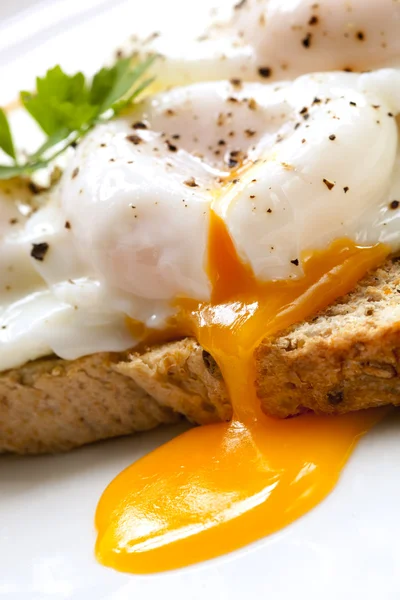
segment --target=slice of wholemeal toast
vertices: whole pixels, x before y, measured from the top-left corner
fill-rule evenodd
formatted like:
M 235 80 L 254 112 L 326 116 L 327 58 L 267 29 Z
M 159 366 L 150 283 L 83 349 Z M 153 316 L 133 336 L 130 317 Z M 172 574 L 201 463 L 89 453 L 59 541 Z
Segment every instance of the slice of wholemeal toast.
M 215 360 L 190 337 L 180 341 L 153 348 L 142 354 L 97 354 L 70 362 L 55 357 L 37 360 L 20 368 L 0 374 L 0 452 L 36 453 L 62 451 L 98 440 L 150 429 L 162 423 L 171 423 L 182 415 L 199 424 L 231 419 L 232 412 L 226 388 Z M 257 392 L 265 412 L 278 417 L 287 417 L 308 410 L 331 414 L 388 404 L 400 404 L 400 262 L 388 260 L 383 266 L 367 275 L 352 292 L 309 320 L 298 324 L 272 338 L 264 339 L 255 352 L 257 371 Z
M 395 259 L 386 261 L 381 267 L 367 275 L 352 292 L 341 298 L 325 310 L 302 323 L 295 325 L 271 339 L 264 339 L 255 354 L 257 365 L 257 392 L 266 413 L 280 417 L 286 417 L 300 413 L 307 409 L 320 413 L 334 414 L 388 404 L 400 404 L 400 262 Z
M 0 374 L 0 452 L 39 453 L 63 451 L 99 440 L 151 429 L 160 424 L 174 422 L 183 414 L 200 424 L 231 419 L 231 406 L 219 371 L 193 338 L 165 345 L 141 356 L 129 358 L 127 354 L 100 353 L 72 361 L 67 361 L 54 357 L 31 362 L 18 369 L 8 371 Z

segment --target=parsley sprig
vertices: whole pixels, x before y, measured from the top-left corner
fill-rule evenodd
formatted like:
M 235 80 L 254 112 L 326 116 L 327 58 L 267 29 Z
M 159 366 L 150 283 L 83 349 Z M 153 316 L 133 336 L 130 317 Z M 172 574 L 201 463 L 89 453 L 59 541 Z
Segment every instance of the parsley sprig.
M 53 160 L 92 129 L 97 124 L 105 121 L 117 115 L 137 98 L 140 93 L 152 82 L 153 78 L 143 79 L 143 76 L 155 59 L 154 55 L 139 63 L 133 64 L 131 58 L 119 59 L 111 68 L 105 67 L 97 72 L 89 84 L 81 72 L 71 75 L 66 74 L 59 65 L 49 70 L 45 76 L 36 80 L 36 89 L 34 93 L 24 91 L 20 93 L 21 103 L 47 136 L 45 142 L 32 154 L 26 156 L 23 162 L 19 160 L 5 110 L 0 108 L 0 148 L 13 160 L 11 165 L 0 165 L 0 180 L 9 179 L 18 176 L 29 176 L 34 172 L 49 165 Z

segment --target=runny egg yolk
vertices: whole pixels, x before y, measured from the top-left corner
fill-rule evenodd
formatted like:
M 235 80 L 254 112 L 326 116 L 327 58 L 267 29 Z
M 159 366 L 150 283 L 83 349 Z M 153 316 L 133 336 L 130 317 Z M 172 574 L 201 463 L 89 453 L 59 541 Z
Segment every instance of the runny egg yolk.
M 347 239 L 335 241 L 328 249 L 303 256 L 304 276 L 298 280 L 258 282 L 248 267 L 241 262 L 222 220 L 213 212 L 210 227 L 209 252 L 209 272 L 213 287 L 212 301 L 208 304 L 186 305 L 184 326 L 218 362 L 229 390 L 234 414 L 232 422 L 194 428 L 142 458 L 119 475 L 103 493 L 96 512 L 97 541 L 96 556 L 102 564 L 124 572 L 151 573 L 182 567 L 232 551 L 284 527 L 314 507 L 332 490 L 343 466 L 358 438 L 383 417 L 382 411 L 366 411 L 335 417 L 307 415 L 285 420 L 272 419 L 262 412 L 255 388 L 254 350 L 261 340 L 316 312 L 350 290 L 367 271 L 381 263 L 389 251 L 385 246 L 359 247 Z

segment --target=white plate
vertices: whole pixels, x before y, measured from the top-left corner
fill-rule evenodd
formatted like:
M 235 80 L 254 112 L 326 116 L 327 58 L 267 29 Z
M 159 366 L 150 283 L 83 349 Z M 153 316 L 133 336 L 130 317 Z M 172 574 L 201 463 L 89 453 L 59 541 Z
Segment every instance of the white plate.
M 127 576 L 99 566 L 93 556 L 95 536 L 93 518 L 96 505 L 103 489 L 118 472 L 145 453 L 183 430 L 183 426 L 85 448 L 65 455 L 27 458 L 0 457 L 0 597 L 12 600 L 110 600 L 172 598 L 179 600 L 229 599 L 322 600 L 398 600 L 400 596 L 400 524 L 399 513 L 400 483 L 400 417 L 376 427 L 360 444 L 343 473 L 339 484 L 329 498 L 310 513 L 289 527 L 238 552 L 194 567 L 155 576 Z M 48 0 L 34 3 L 28 0 L 0 0 L 0 103 L 12 100 L 17 90 L 31 87 L 34 76 L 59 61 L 66 69 L 82 69 L 89 73 L 100 66 L 115 45 L 136 30 L 153 31 L 166 26 L 179 30 L 185 21 L 200 30 L 207 16 L 212 0 L 193 2 L 181 0 Z

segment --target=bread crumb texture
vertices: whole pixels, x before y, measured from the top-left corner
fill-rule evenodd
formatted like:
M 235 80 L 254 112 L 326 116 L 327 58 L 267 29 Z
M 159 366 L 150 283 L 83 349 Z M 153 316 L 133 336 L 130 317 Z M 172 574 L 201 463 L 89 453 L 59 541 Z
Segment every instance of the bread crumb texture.
M 265 412 L 278 417 L 287 417 L 311 410 L 317 413 L 338 414 L 365 408 L 400 403 L 400 261 L 388 259 L 383 266 L 367 275 L 352 292 L 341 298 L 325 310 L 309 319 L 282 332 L 277 337 L 264 339 L 255 352 L 257 367 L 257 392 Z
M 183 415 L 200 424 L 229 419 L 231 415 L 231 408 L 219 369 L 212 365 L 200 346 L 193 339 L 189 339 L 165 345 L 140 355 L 101 353 L 73 361 L 67 361 L 53 357 L 30 362 L 21 368 L 5 372 L 0 375 L 0 452 L 10 452 L 24 454 L 66 451 L 79 446 L 99 440 L 151 429 L 161 424 L 175 423 Z

